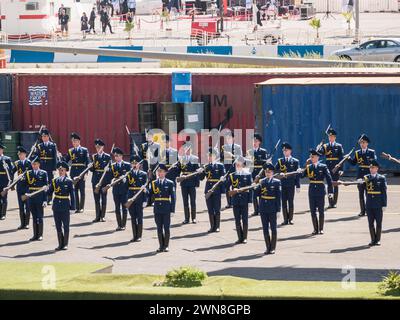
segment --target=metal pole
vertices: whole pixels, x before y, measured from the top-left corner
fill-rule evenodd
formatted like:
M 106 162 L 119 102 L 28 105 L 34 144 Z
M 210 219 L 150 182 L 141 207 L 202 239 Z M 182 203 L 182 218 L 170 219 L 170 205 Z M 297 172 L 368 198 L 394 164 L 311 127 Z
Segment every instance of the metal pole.
M 360 41 L 359 33 L 360 21 L 360 13 L 359 0 L 355 0 L 354 2 L 355 8 L 355 36 L 354 43 L 358 44 Z

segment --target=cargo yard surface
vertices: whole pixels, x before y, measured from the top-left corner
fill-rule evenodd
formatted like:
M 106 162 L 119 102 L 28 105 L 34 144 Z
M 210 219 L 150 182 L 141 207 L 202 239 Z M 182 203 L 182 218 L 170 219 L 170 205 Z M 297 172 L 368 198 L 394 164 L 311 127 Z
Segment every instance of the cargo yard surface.
M 91 188 L 87 188 L 87 202 L 85 212 L 71 215 L 71 235 L 69 251 L 54 252 L 57 241 L 51 209 L 45 209 L 44 241 L 29 243 L 32 230 L 16 231 L 19 219 L 15 192 L 10 192 L 9 201 L 9 210 L 6 221 L 0 221 L 0 261 L 7 262 L 46 262 L 50 264 L 56 262 L 81 262 L 102 263 L 113 266 L 112 273 L 147 274 L 164 274 L 172 268 L 187 265 L 196 266 L 212 275 L 231 275 L 254 279 L 316 281 L 341 281 L 351 267 L 356 268 L 356 281 L 380 281 L 389 270 L 400 270 L 400 252 L 398 248 L 398 238 L 400 231 L 400 178 L 390 178 L 388 189 L 388 208 L 384 213 L 382 237 L 382 246 L 368 248 L 369 237 L 367 217 L 358 218 L 358 195 L 356 187 L 341 187 L 338 208 L 328 210 L 326 216 L 325 235 L 311 236 L 312 227 L 307 198 L 308 188 L 306 181 L 303 182 L 300 194 L 296 194 L 294 225 L 278 227 L 277 254 L 264 256 L 265 246 L 260 217 L 250 217 L 248 243 L 235 245 L 236 235 L 232 209 L 221 211 L 221 232 L 208 234 L 209 225 L 204 198 L 204 185 L 197 189 L 198 224 L 182 225 L 183 211 L 180 189 L 177 190 L 177 209 L 171 220 L 170 253 L 155 253 L 158 245 L 156 228 L 151 208 L 146 208 L 142 243 L 129 243 L 132 236 L 129 220 L 125 231 L 115 232 L 116 223 L 111 192 L 108 196 L 108 209 L 105 223 L 91 223 L 95 215 Z M 277 221 L 282 222 L 281 214 Z M 224 197 L 221 202 L 226 205 Z

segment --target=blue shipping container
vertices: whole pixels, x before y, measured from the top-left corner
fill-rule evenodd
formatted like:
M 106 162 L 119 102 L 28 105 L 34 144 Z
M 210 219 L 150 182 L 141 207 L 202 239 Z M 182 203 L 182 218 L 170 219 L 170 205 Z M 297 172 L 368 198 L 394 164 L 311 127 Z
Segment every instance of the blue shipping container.
M 326 142 L 328 138 L 324 133 L 329 123 L 338 133 L 337 141 L 343 144 L 346 153 L 356 146 L 358 137 L 362 133 L 367 134 L 371 140 L 370 148 L 375 149 L 378 155 L 383 151 L 390 153 L 396 157 L 400 157 L 400 78 L 300 78 L 296 79 L 273 79 L 257 85 L 259 102 L 257 119 L 258 127 L 262 132 L 264 139 L 265 146 L 271 148 L 279 138 L 292 144 L 293 148 L 293 155 L 298 158 L 303 165 L 308 157 L 309 148 L 317 146 L 323 137 Z M 383 169 L 400 171 L 400 166 L 386 160 L 379 159 Z M 346 169 L 354 169 L 349 164 Z M 275 157 L 280 156 L 282 152 L 278 152 Z
M 175 72 L 173 73 L 172 74 L 172 102 L 175 103 L 188 103 L 192 102 L 192 77 L 191 73 L 185 72 L 184 73 L 180 72 Z

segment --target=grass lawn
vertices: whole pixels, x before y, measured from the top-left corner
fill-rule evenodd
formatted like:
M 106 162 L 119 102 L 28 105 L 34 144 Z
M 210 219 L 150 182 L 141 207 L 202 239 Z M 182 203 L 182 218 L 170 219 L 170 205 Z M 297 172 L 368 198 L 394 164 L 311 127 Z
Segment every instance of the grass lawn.
M 172 299 L 176 298 L 183 299 L 236 299 L 269 298 L 273 299 L 302 298 L 370 299 L 394 298 L 380 295 L 377 291 L 378 283 L 357 283 L 356 290 L 347 290 L 342 288 L 340 282 L 278 281 L 263 281 L 227 276 L 219 276 L 209 277 L 204 283 L 202 287 L 194 288 L 180 288 L 158 287 L 152 286 L 156 282 L 162 281 L 163 276 L 151 275 L 122 275 L 114 274 L 92 273 L 108 266 L 99 264 L 76 264 L 56 263 L 50 265 L 54 267 L 55 274 L 49 273 L 45 263 L 0 263 L 0 299 Z M 56 279 L 55 287 L 50 285 L 52 279 Z

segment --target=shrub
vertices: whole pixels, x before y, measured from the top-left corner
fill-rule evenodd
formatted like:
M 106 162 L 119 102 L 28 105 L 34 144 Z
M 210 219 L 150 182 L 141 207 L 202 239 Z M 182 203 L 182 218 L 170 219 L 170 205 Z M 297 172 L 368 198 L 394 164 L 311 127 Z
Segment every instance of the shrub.
M 167 272 L 165 279 L 162 286 L 177 287 L 197 287 L 202 286 L 202 282 L 207 278 L 207 274 L 204 272 L 196 268 L 188 266 L 178 268 Z
M 378 288 L 379 288 L 380 293 L 386 295 L 400 295 L 400 275 L 399 273 L 394 271 L 390 271 L 386 277 L 384 277 Z

